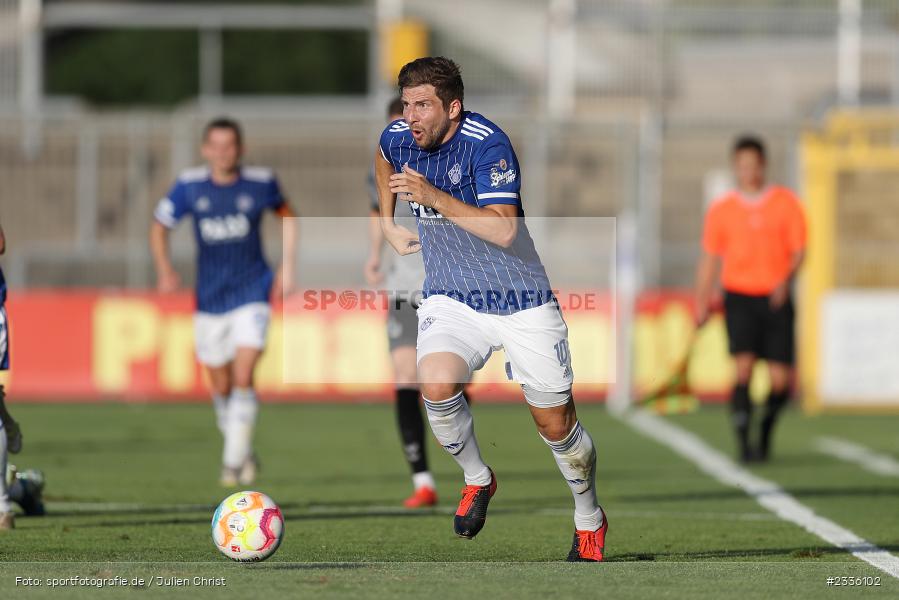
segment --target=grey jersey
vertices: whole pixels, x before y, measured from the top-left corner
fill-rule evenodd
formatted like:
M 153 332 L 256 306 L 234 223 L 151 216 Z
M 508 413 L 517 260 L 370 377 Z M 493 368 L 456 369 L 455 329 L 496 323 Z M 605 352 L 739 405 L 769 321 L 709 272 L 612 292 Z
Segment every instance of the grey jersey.
M 385 289 L 398 292 L 403 299 L 414 298 L 419 301 L 425 273 L 421 252 L 402 256 L 391 250 L 385 284 Z M 395 222 L 413 232 L 418 232 L 417 220 L 406 202 L 397 202 Z M 368 185 L 370 200 L 370 207 L 375 211 L 379 210 L 379 202 L 373 167 L 368 176 Z

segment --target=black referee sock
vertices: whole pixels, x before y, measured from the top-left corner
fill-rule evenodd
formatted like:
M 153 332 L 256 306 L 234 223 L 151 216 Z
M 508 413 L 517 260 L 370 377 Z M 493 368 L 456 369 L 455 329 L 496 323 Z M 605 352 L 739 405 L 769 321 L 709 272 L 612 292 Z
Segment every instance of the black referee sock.
M 423 415 L 419 400 L 419 390 L 406 388 L 396 390 L 396 414 L 405 456 L 413 473 L 420 473 L 428 470 L 426 452 Z
M 773 392 L 772 390 L 768 397 L 764 415 L 761 423 L 760 442 L 760 458 L 766 459 L 769 453 L 771 436 L 773 429 L 781 411 L 788 401 L 788 391 Z
M 746 460 L 751 459 L 751 450 L 749 442 L 749 430 L 751 419 L 752 405 L 749 393 L 749 384 L 737 384 L 732 391 L 731 402 L 732 420 L 736 433 L 739 446 L 741 459 Z

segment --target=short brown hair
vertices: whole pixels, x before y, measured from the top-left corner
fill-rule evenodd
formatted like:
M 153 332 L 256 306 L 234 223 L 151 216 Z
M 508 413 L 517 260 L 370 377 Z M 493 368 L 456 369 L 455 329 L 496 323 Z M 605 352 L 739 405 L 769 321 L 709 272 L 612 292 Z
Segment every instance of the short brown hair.
M 402 99 L 399 97 L 395 97 L 388 103 L 387 117 L 394 115 L 399 115 L 403 114 L 403 108 Z
M 423 57 L 406 64 L 401 69 L 398 78 L 398 87 L 401 94 L 404 88 L 430 84 L 435 88 L 436 94 L 443 104 L 444 108 L 448 108 L 451 101 L 457 99 L 462 103 L 464 99 L 464 87 L 459 66 L 454 61 L 444 57 Z
M 208 122 L 204 128 L 202 138 L 204 142 L 208 139 L 209 134 L 212 130 L 219 129 L 224 129 L 231 130 L 234 134 L 238 146 L 242 146 L 243 140 L 242 130 L 240 124 L 234 119 L 227 117 L 218 117 Z

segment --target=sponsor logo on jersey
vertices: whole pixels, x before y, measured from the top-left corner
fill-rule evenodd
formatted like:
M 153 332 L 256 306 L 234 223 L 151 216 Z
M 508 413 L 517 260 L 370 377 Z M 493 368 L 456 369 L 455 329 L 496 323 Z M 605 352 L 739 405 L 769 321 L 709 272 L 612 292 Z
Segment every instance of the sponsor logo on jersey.
M 455 163 L 453 167 L 447 172 L 451 182 L 455 185 L 459 184 L 462 178 L 462 168 L 460 163 Z
M 205 196 L 201 196 L 196 202 L 194 207 L 195 211 L 200 212 L 204 212 L 208 211 L 211 207 L 211 202 L 209 198 Z
M 491 170 L 490 175 L 491 183 L 491 187 L 498 187 L 511 184 L 517 179 L 517 172 L 513 169 L 505 170 L 508 169 L 508 163 L 502 158 Z
M 442 219 L 443 217 L 439 212 L 430 207 L 423 206 L 415 202 L 409 202 L 410 208 L 412 212 L 416 217 L 424 219 Z
M 174 220 L 175 207 L 173 202 L 168 198 L 163 198 L 159 203 L 156 211 L 157 217 L 170 221 Z
M 250 232 L 251 226 L 248 218 L 243 213 L 233 215 L 228 215 L 221 217 L 208 217 L 199 220 L 198 225 L 199 231 L 202 238 L 205 242 L 210 243 L 221 242 L 245 238 Z
M 237 197 L 236 204 L 238 210 L 245 213 L 251 211 L 254 205 L 254 201 L 253 197 L 245 194 L 243 194 Z

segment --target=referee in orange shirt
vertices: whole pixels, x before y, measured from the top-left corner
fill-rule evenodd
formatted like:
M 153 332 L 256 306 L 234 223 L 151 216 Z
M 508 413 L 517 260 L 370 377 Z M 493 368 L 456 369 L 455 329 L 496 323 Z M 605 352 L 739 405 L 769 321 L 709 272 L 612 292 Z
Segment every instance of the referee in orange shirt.
M 696 318 L 700 325 L 707 320 L 716 278 L 720 263 L 729 350 L 735 361 L 736 381 L 731 397 L 732 418 L 737 437 L 740 460 L 744 462 L 768 459 L 772 431 L 780 411 L 788 400 L 794 359 L 794 310 L 791 294 L 792 282 L 803 259 L 806 240 L 806 224 L 799 200 L 789 188 L 766 183 L 766 152 L 763 142 L 756 137 L 747 136 L 737 139 L 732 152 L 732 162 L 737 188 L 715 200 L 706 213 L 702 242 L 702 256 L 698 265 L 696 281 Z M 756 359 L 766 359 L 770 374 L 771 388 L 761 423 L 758 447 L 754 447 L 750 439 L 752 404 L 749 394 L 749 384 Z

